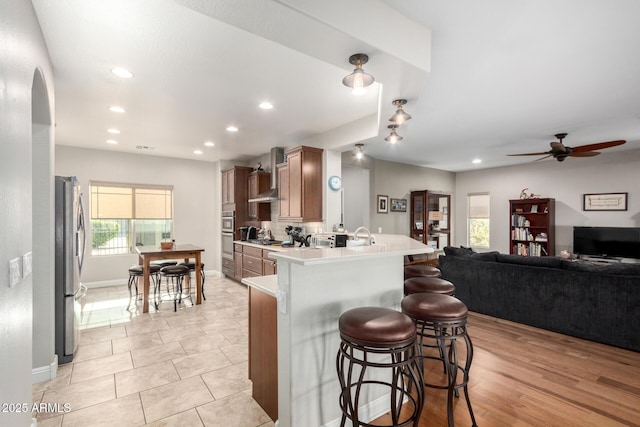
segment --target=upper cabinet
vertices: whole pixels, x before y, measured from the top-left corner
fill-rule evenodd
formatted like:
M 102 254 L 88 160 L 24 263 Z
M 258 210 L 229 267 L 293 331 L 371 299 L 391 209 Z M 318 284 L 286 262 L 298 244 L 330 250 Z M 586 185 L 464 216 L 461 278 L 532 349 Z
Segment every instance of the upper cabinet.
M 322 222 L 322 161 L 323 149 L 301 146 L 286 151 L 287 163 L 278 165 L 279 182 L 278 187 L 280 214 L 279 219 L 295 222 Z
M 449 219 L 450 201 L 450 195 L 423 190 L 425 191 L 411 191 L 411 228 L 410 233 L 411 237 L 434 248 L 441 249 L 450 244 L 450 223 Z
M 250 167 L 238 166 L 226 169 L 221 172 L 221 198 L 223 211 L 234 211 L 236 224 L 242 224 L 248 220 L 248 182 L 249 174 L 254 170 Z
M 271 174 L 269 172 L 259 171 L 254 171 L 249 174 L 248 182 L 249 200 L 256 198 L 259 194 L 267 191 L 270 187 Z M 271 207 L 269 202 L 248 202 L 248 211 L 249 219 L 256 221 L 271 221 Z

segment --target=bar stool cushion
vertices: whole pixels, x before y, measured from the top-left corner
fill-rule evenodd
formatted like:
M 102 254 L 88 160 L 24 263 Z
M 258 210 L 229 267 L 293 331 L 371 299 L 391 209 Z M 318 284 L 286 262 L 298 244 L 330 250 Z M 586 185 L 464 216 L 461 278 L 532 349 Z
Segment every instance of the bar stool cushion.
M 143 275 L 143 266 L 141 265 L 132 265 L 128 270 L 130 275 Z M 157 265 L 150 265 L 150 273 L 152 274 L 157 273 L 160 271 L 161 267 Z
M 191 270 L 195 270 L 195 262 L 182 262 L 178 265 L 183 265 L 188 267 Z M 204 263 L 201 263 L 201 268 L 204 268 Z
M 155 260 L 150 262 L 151 265 L 158 265 L 161 267 L 169 266 L 173 265 L 177 265 L 178 262 L 173 260 Z
M 416 335 L 416 329 L 414 323 L 409 317 L 402 313 L 391 309 L 379 307 L 360 307 L 348 311 L 342 314 L 339 320 L 339 329 L 342 337 L 347 340 L 358 344 L 373 347 L 390 347 L 397 345 L 405 344 L 415 339 Z
M 189 272 L 189 268 L 183 265 L 173 265 L 169 266 L 163 267 L 160 270 L 161 273 L 165 275 L 172 275 L 176 276 L 183 275 L 187 275 Z
M 405 280 L 412 277 L 441 277 L 441 272 L 437 267 L 424 265 L 408 265 L 404 267 L 404 276 Z
M 457 298 L 451 296 L 433 293 L 416 293 L 404 297 L 401 303 L 402 312 L 412 317 L 420 320 L 435 321 L 451 321 L 460 320 L 466 318 L 468 310 L 465 304 Z
M 404 294 L 408 295 L 416 293 L 420 293 L 429 292 L 453 296 L 455 293 L 455 286 L 449 281 L 436 277 L 425 277 L 413 277 L 409 278 L 404 281 Z

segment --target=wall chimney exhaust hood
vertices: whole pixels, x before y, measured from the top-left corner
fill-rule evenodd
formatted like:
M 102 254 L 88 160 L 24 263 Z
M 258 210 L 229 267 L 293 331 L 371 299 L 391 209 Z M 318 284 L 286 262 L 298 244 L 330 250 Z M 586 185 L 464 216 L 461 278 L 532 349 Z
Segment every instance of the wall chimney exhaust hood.
M 276 165 L 284 162 L 284 148 L 280 147 L 275 147 L 270 150 L 271 183 L 271 188 L 267 191 L 259 194 L 254 198 L 247 200 L 250 202 L 271 202 L 278 201 L 278 192 L 277 188 L 278 180 L 277 182 L 278 176 Z

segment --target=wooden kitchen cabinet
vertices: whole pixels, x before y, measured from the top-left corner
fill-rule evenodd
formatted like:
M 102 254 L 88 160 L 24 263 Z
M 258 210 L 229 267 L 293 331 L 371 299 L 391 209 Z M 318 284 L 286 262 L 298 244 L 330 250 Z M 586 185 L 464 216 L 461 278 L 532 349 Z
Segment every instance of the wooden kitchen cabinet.
M 277 347 L 277 305 L 275 297 L 262 292 L 250 286 L 249 291 L 249 377 L 252 382 L 252 395 L 273 421 L 278 420 L 278 368 L 277 360 L 278 356 Z
M 267 275 L 272 275 L 277 274 L 277 263 L 275 259 L 269 258 L 268 254 L 274 251 L 264 250 L 262 252 L 262 263 L 263 267 L 262 274 L 266 276 Z
M 270 187 L 271 174 L 269 172 L 259 171 L 253 171 L 248 178 L 248 199 L 253 199 L 259 194 L 268 191 Z M 249 219 L 256 221 L 271 221 L 271 207 L 269 202 L 248 202 L 248 213 Z
M 243 246 L 242 244 L 234 243 L 234 273 L 233 278 L 236 280 L 241 280 L 242 276 Z
M 242 278 L 247 277 L 253 277 L 262 275 L 262 249 L 246 245 L 245 244 L 243 248 L 242 265 Z
M 287 158 L 286 166 L 278 166 L 279 179 L 280 219 L 295 222 L 322 222 L 322 160 L 323 150 L 311 147 L 300 146 L 284 152 Z
M 226 169 L 221 172 L 221 193 L 222 211 L 235 211 L 235 223 L 241 225 L 248 221 L 249 217 L 248 206 L 248 183 L 249 175 L 254 169 L 250 167 L 240 166 L 236 166 Z M 235 239 L 239 239 L 238 234 Z

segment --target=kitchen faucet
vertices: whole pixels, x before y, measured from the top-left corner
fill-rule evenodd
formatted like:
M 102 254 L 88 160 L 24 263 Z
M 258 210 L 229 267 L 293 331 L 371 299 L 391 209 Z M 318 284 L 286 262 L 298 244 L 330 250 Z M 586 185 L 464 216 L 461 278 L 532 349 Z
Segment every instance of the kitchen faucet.
M 367 245 L 371 245 L 374 241 L 370 232 L 366 227 L 362 226 L 360 226 L 354 231 L 353 236 L 353 240 L 359 240 L 358 234 L 361 230 L 367 233 Z

